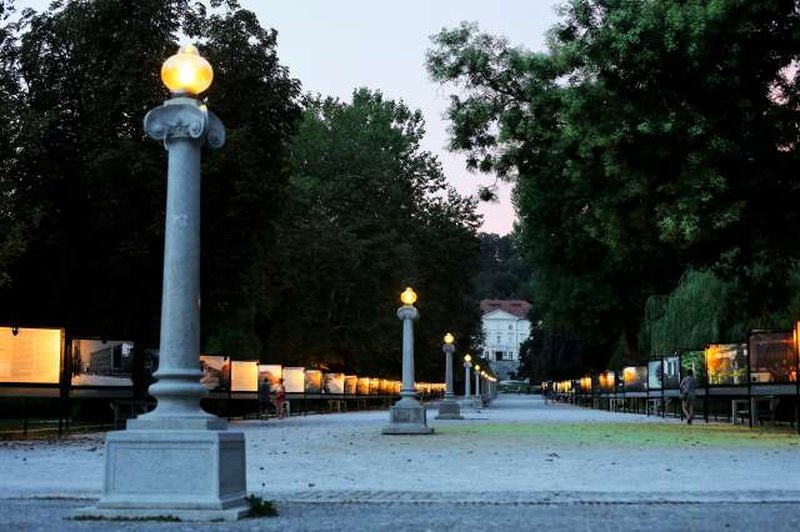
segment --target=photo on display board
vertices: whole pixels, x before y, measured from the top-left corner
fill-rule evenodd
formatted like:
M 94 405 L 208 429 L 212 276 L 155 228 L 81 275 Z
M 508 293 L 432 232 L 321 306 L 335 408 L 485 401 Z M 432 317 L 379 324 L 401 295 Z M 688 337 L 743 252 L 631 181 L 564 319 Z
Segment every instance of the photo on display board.
M 231 366 L 229 357 L 216 355 L 200 355 L 201 379 L 201 384 L 206 387 L 209 391 L 227 391 L 231 376 Z
M 680 356 L 681 379 L 687 375 L 688 375 L 688 370 L 692 370 L 698 384 L 706 384 L 705 359 L 705 352 L 701 350 L 695 350 L 693 351 L 684 351 Z
M 64 342 L 64 331 L 60 329 L 47 329 L 8 327 L 0 327 L 0 383 L 15 383 L 58 384 L 60 380 Z
M 647 391 L 647 366 L 630 366 L 623 369 L 624 388 L 626 392 L 643 392 Z
M 323 375 L 321 371 L 317 370 L 306 370 L 305 375 L 305 393 L 312 394 L 320 394 L 322 391 L 322 383 Z
M 658 390 L 662 389 L 663 369 L 661 360 L 652 360 L 648 362 L 648 390 Z
M 625 388 L 624 377 L 624 370 L 615 371 L 615 375 L 614 380 L 616 387 L 616 392 L 620 393 L 624 392 Z
M 663 384 L 665 389 L 678 389 L 680 384 L 680 360 L 678 356 L 671 356 L 663 359 Z
M 340 395 L 344 394 L 345 380 L 345 375 L 342 373 L 326 373 L 324 380 L 324 392 L 330 394 Z
M 134 368 L 134 342 L 96 339 L 73 339 L 71 343 L 71 386 L 132 386 L 132 376 Z
M 797 366 L 798 358 L 793 331 L 758 331 L 751 333 L 748 343 L 750 362 L 750 379 L 753 384 L 770 383 L 791 383 L 797 381 Z
M 600 374 L 599 377 L 599 384 L 601 392 L 613 392 L 615 389 L 615 372 L 611 371 L 607 371 Z
M 705 351 L 705 358 L 708 375 L 708 381 L 710 385 L 747 385 L 747 348 L 745 344 L 712 344 L 707 347 Z
M 236 392 L 254 392 L 258 391 L 258 384 L 259 370 L 258 361 L 254 360 L 250 361 L 231 361 L 231 391 Z
M 301 367 L 285 367 L 283 370 L 284 385 L 286 393 L 304 393 L 305 389 L 305 368 Z
M 346 375 L 345 378 L 345 382 L 344 393 L 347 395 L 356 395 L 357 393 L 358 377 L 355 375 Z
M 282 366 L 273 364 L 263 364 L 258 366 L 259 376 L 259 382 L 266 378 L 270 385 L 270 389 L 271 393 L 276 393 L 282 376 Z

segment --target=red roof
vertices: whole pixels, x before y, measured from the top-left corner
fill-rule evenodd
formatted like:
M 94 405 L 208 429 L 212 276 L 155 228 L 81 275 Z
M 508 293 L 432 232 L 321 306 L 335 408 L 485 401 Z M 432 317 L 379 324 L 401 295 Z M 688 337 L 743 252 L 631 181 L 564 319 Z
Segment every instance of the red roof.
M 483 315 L 497 310 L 501 310 L 520 318 L 526 318 L 528 313 L 532 306 L 531 304 L 523 300 L 503 300 L 488 299 L 480 301 L 480 307 Z

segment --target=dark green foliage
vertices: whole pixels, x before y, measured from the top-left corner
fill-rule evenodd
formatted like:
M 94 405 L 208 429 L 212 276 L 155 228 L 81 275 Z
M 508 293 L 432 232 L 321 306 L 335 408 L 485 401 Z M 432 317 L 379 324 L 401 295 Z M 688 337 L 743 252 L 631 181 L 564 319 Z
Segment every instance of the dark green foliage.
M 0 0 L 0 125 L 0 161 L 4 161 L 0 166 L 0 290 L 9 285 L 11 281 L 9 266 L 24 250 L 26 242 L 24 222 L 15 215 L 13 207 L 16 201 L 15 192 L 11 180 L 16 165 L 14 164 L 15 154 L 14 146 L 20 134 L 21 123 L 16 117 L 21 101 L 18 56 L 18 42 L 14 36 L 15 28 L 9 19 L 14 12 L 13 3 L 7 0 Z
M 465 91 L 451 100 L 452 147 L 469 152 L 471 166 L 516 180 L 515 199 L 520 217 L 520 240 L 534 270 L 533 303 L 543 323 L 541 344 L 533 347 L 534 355 L 550 361 L 543 376 L 573 365 L 602 366 L 620 344 L 627 360 L 640 360 L 638 332 L 649 296 L 670 293 L 688 267 L 712 268 L 721 279 L 735 283 L 740 307 L 755 321 L 788 304 L 791 271 L 798 258 L 798 165 L 796 112 L 799 96 L 797 71 L 789 67 L 800 51 L 799 13 L 795 1 L 743 2 L 736 0 L 641 1 L 571 0 L 562 7 L 563 22 L 551 30 L 548 53 L 534 53 L 515 48 L 468 25 L 439 33 L 427 64 L 435 80 L 458 82 Z
M 517 299 L 530 300 L 529 283 L 531 275 L 530 267 L 523 258 L 518 248 L 513 234 L 501 236 L 491 233 L 480 233 L 480 271 L 475 281 L 478 299 Z
M 421 113 L 363 88 L 354 92 L 350 105 L 333 99 L 310 99 L 306 104 L 306 114 L 292 148 L 292 176 L 291 201 L 278 233 L 281 267 L 271 286 L 283 293 L 281 311 L 288 319 L 273 321 L 269 345 L 282 360 L 312 365 L 325 362 L 341 369 L 399 376 L 401 326 L 395 315 L 400 293 L 407 284 L 418 292 L 421 318 L 417 326 L 417 378 L 441 378 L 441 340 L 445 331 L 452 330 L 466 349 L 478 325 L 477 306 L 468 285 L 477 268 L 478 251 L 476 206 L 447 187 L 437 159 L 418 147 L 424 131 Z
M 180 2 L 145 1 L 136 3 L 106 1 L 57 3 L 48 13 L 27 12 L 21 20 L 22 33 L 17 61 L 20 90 L 15 119 L 21 124 L 13 144 L 16 156 L 10 160 L 11 171 L 4 178 L 3 186 L 13 190 L 11 209 L 17 223 L 25 227 L 26 251 L 10 270 L 12 281 L 0 298 L 2 320 L 36 324 L 61 324 L 78 334 L 90 332 L 96 335 L 124 334 L 138 339 L 155 337 L 151 332 L 158 319 L 161 236 L 163 229 L 163 148 L 142 138 L 142 117 L 146 111 L 164 97 L 158 78 L 160 59 L 174 51 L 173 35 L 186 7 Z M 115 31 L 98 32 L 105 27 Z
M 367 90 L 356 91 L 352 105 L 330 100 L 308 100 L 303 119 L 298 84 L 276 56 L 276 31 L 263 28 L 253 14 L 232 1 L 211 1 L 212 10 L 185 0 L 75 0 L 56 3 L 46 13 L 25 12 L 18 27 L 7 22 L 9 2 L 0 2 L 0 120 L 9 126 L 0 129 L 0 323 L 65 326 L 71 334 L 134 339 L 139 345 L 157 345 L 161 290 L 166 154 L 162 146 L 143 136 L 143 114 L 167 97 L 158 77 L 161 61 L 176 51 L 179 32 L 201 43 L 201 50 L 215 68 L 215 80 L 206 98 L 227 128 L 227 146 L 204 154 L 202 200 L 202 325 L 204 349 L 244 358 L 319 364 L 399 377 L 400 322 L 395 318 L 399 292 L 410 283 L 420 292 L 417 373 L 421 380 L 442 378 L 441 337 L 447 329 L 456 334 L 465 351 L 474 342 L 479 322 L 470 283 L 478 264 L 475 205 L 446 186 L 438 160 L 418 147 L 423 134 L 422 114 Z
M 289 77 L 287 69 L 279 63 L 276 53 L 276 31 L 262 28 L 253 13 L 239 9 L 204 19 L 197 30 L 199 36 L 209 39 L 207 55 L 216 72 L 211 105 L 226 125 L 228 136 L 227 146 L 210 156 L 204 169 L 203 196 L 203 327 L 206 349 L 212 352 L 224 352 L 247 358 L 258 357 L 265 349 L 266 334 L 261 328 L 264 320 L 276 313 L 279 302 L 270 282 L 275 266 L 270 258 L 277 253 L 275 226 L 286 201 L 289 178 L 288 145 L 301 117 L 299 98 L 300 82 Z
M 15 261 L 0 300 L 2 322 L 62 325 L 73 334 L 131 338 L 144 345 L 157 345 L 162 267 L 166 153 L 161 145 L 143 136 L 142 116 L 168 96 L 159 79 L 160 62 L 177 50 L 177 31 L 203 41 L 202 51 L 215 66 L 215 82 L 209 94 L 210 105 L 228 127 L 228 143 L 222 151 L 205 154 L 203 193 L 203 327 L 206 346 L 258 356 L 261 346 L 255 331 L 257 317 L 270 308 L 265 279 L 274 223 L 288 179 L 285 150 L 299 116 L 299 85 L 276 60 L 274 31 L 263 30 L 253 15 L 232 2 L 209 16 L 202 6 L 179 0 L 131 2 L 116 0 L 58 2 L 46 13 L 27 12 L 22 19 L 16 61 L 3 66 L 20 87 L 14 111 L 19 127 L 13 140 L 15 158 L 4 158 L 2 186 L 13 217 L 6 241 L 0 249 L 0 275 L 4 271 L 2 259 L 24 246 L 24 253 Z M 14 227 L 25 227 L 25 242 L 10 241 Z
M 273 517 L 278 515 L 278 512 L 273 501 L 264 501 L 261 497 L 254 495 L 248 495 L 245 499 L 248 504 L 250 517 Z
M 744 341 L 750 329 L 791 329 L 800 314 L 800 272 L 794 271 L 787 288 L 794 296 L 790 304 L 766 315 L 752 315 L 744 305 L 745 301 L 741 296 L 742 291 L 737 280 L 728 281 L 722 280 L 712 273 L 690 270 L 685 273 L 676 289 L 668 296 L 652 296 L 647 302 L 640 336 L 642 351 L 654 356 L 667 355 L 677 349 L 700 349 L 710 343 L 735 343 Z

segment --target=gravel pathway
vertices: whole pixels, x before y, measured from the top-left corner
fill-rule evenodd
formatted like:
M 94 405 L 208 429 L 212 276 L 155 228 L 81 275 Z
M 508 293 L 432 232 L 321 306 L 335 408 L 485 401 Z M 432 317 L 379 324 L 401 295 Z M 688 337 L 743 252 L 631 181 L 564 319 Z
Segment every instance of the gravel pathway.
M 754 430 L 722 424 L 685 426 L 674 420 L 590 410 L 561 404 L 546 405 L 536 396 L 501 396 L 491 408 L 467 413 L 466 421 L 434 421 L 435 410 L 428 417 L 436 432 L 430 436 L 382 436 L 379 429 L 388 422 L 388 411 L 299 416 L 284 420 L 234 422 L 231 427 L 246 434 L 249 490 L 280 503 L 453 503 L 517 505 L 548 504 L 787 502 L 800 502 L 800 437 L 790 432 Z M 0 442 L 0 498 L 61 497 L 99 497 L 104 463 L 103 434 L 92 434 L 51 441 Z

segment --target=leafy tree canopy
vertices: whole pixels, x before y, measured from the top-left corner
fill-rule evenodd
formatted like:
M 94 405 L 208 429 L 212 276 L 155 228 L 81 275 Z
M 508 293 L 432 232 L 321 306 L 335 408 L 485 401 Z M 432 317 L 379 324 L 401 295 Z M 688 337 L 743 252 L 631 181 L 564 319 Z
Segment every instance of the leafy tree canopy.
M 275 323 L 270 342 L 285 359 L 310 363 L 328 361 L 351 370 L 398 375 L 400 368 L 399 325 L 395 314 L 401 289 L 410 284 L 421 295 L 418 304 L 422 317 L 417 326 L 417 378 L 441 378 L 441 344 L 444 331 L 451 330 L 466 346 L 478 323 L 475 302 L 468 287 L 478 263 L 477 216 L 474 202 L 459 196 L 446 184 L 437 158 L 419 148 L 424 126 L 420 112 L 409 109 L 404 103 L 386 99 L 379 91 L 355 90 L 351 103 L 317 97 L 307 99 L 304 118 L 291 149 L 292 172 L 291 203 L 278 235 L 282 266 L 274 283 L 284 294 L 281 312 L 289 318 Z
M 436 35 L 427 68 L 435 80 L 455 83 L 459 91 L 451 100 L 452 148 L 468 152 L 470 167 L 516 180 L 515 200 L 521 222 L 520 237 L 534 272 L 534 301 L 548 333 L 578 343 L 569 352 L 603 365 L 622 335 L 628 358 L 638 358 L 638 332 L 648 296 L 670 292 L 689 265 L 712 267 L 724 278 L 738 277 L 746 307 L 753 313 L 763 313 L 785 302 L 787 281 L 797 258 L 798 216 L 797 143 L 798 75 L 793 63 L 800 51 L 800 26 L 796 1 L 744 2 L 737 0 L 650 0 L 636 3 L 616 0 L 572 0 L 562 5 L 562 22 L 550 31 L 548 52 L 538 53 L 512 47 L 503 39 L 480 33 L 475 25 L 465 24 Z
M 78 0 L 54 3 L 47 12 L 25 11 L 4 50 L 11 50 L 2 64 L 4 81 L 20 89 L 13 100 L 10 138 L 3 138 L 3 226 L 24 228 L 24 250 L 9 267 L 0 300 L 0 317 L 7 323 L 64 325 L 71 334 L 129 338 L 148 346 L 157 344 L 162 261 L 166 155 L 162 146 L 143 136 L 142 116 L 167 96 L 158 76 L 161 62 L 176 51 L 178 31 L 198 41 L 218 72 L 208 102 L 227 125 L 229 141 L 224 151 L 206 154 L 203 197 L 203 283 L 206 344 L 214 347 L 223 327 L 234 348 L 258 353 L 259 343 L 253 332 L 259 309 L 266 306 L 261 259 L 268 254 L 269 236 L 277 208 L 266 208 L 287 184 L 285 148 L 300 116 L 298 103 L 299 83 L 291 78 L 275 56 L 275 32 L 261 28 L 254 16 L 230 0 L 209 15 L 201 5 L 181 0 L 164 1 Z M 5 234 L 0 259 L 17 249 L 9 236 Z
M 480 233 L 480 271 L 475 281 L 478 299 L 518 299 L 529 300 L 530 296 L 528 284 L 531 276 L 530 267 L 524 259 L 513 234 L 501 236 L 491 233 Z

